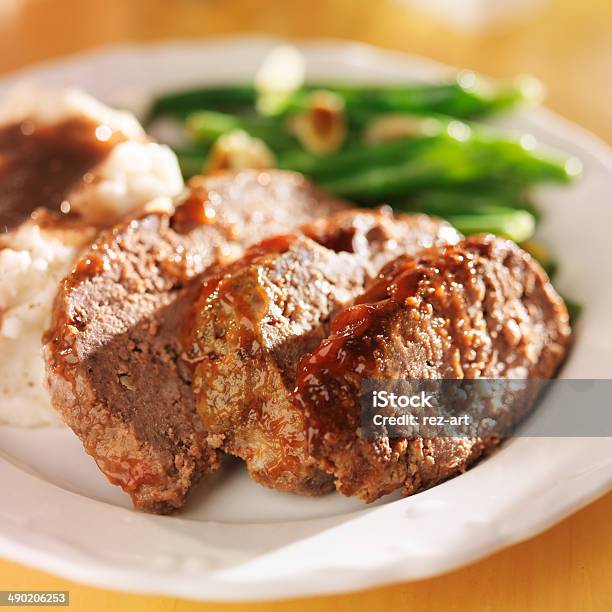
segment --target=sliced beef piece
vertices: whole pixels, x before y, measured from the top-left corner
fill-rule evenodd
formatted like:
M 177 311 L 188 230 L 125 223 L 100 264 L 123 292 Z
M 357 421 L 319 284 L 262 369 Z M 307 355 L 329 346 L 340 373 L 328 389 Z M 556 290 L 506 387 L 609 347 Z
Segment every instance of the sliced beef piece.
M 373 211 L 346 211 L 304 226 L 301 233 L 273 238 L 254 247 L 242 258 L 205 283 L 196 310 L 194 329 L 187 352 L 195 364 L 194 387 L 198 409 L 205 427 L 220 448 L 245 460 L 251 476 L 262 484 L 280 490 L 315 496 L 334 487 L 331 477 L 319 470 L 307 452 L 307 433 L 302 413 L 292 401 L 296 367 L 301 356 L 318 345 L 328 332 L 330 317 L 360 294 L 381 265 L 403 252 L 415 252 L 425 247 L 458 241 L 460 237 L 447 223 L 421 215 L 394 217 L 388 208 Z
M 203 474 L 218 466 L 218 443 L 211 441 L 196 412 L 191 386 L 191 368 L 182 358 L 181 332 L 186 319 L 190 314 L 204 273 L 214 264 L 225 263 L 242 254 L 245 247 L 271 233 L 285 232 L 310 219 L 344 208 L 344 204 L 325 197 L 299 176 L 288 172 L 245 172 L 194 179 L 176 211 L 150 210 L 102 234 L 61 285 L 55 304 L 52 325 L 46 335 L 44 351 L 53 406 L 83 442 L 85 448 L 111 482 L 128 491 L 137 509 L 166 514 L 182 506 L 190 489 Z
M 567 309 L 538 264 L 512 242 L 488 236 L 469 238 L 457 245 L 435 249 L 416 257 L 401 257 L 387 266 L 355 305 L 344 310 L 333 321 L 331 335 L 299 363 L 294 400 L 303 412 L 309 434 L 309 451 L 323 470 L 334 476 L 338 491 L 370 502 L 401 487 L 407 495 L 461 472 L 500 441 L 494 437 L 389 437 L 388 431 L 366 436 L 361 419 L 360 393 L 365 380 L 498 379 L 539 379 L 552 377 L 563 360 L 570 335 Z

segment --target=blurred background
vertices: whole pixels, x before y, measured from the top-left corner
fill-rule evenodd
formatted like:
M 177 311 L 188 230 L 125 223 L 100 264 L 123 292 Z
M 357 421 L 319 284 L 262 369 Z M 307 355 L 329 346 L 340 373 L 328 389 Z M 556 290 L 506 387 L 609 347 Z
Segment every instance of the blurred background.
M 113 43 L 184 37 L 202 38 L 243 33 L 272 34 L 295 39 L 321 37 L 352 39 L 425 56 L 443 62 L 474 69 L 495 77 L 508 77 L 527 72 L 540 77 L 548 89 L 547 105 L 568 118 L 581 124 L 612 144 L 612 0 L 375 0 L 183 0 L 0 0 L 0 38 L 2 45 L 0 72 L 6 72 L 33 62 Z

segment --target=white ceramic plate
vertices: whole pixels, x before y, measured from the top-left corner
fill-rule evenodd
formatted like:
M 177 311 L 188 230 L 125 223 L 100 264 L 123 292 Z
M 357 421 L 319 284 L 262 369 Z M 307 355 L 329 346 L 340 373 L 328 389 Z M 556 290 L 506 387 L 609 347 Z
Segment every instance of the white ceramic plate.
M 54 429 L 29 431 L 0 426 L 0 555 L 64 576 L 103 587 L 204 599 L 232 600 L 288 597 L 354 590 L 396 581 L 423 578 L 446 572 L 537 533 L 608 490 L 612 479 L 612 439 L 517 439 L 462 476 L 412 498 L 384 500 L 368 508 L 335 494 L 319 499 L 304 499 L 269 491 L 249 481 L 241 465 L 235 462 L 203 484 L 180 517 L 158 517 L 133 512 L 124 493 L 107 483 L 70 431 Z M 532 110 L 509 119 L 506 125 L 531 132 L 545 143 L 558 146 L 580 157 L 585 165 L 585 178 L 572 189 L 543 189 L 540 200 L 546 213 L 541 232 L 553 245 L 562 265 L 557 284 L 561 291 L 585 304 L 572 354 L 563 372 L 564 377 L 608 378 L 612 371 L 612 277 L 608 261 L 612 261 L 612 206 L 612 158 L 609 148 L 587 133 L 544 110 Z M 248 79 L 276 40 L 245 38 L 211 42 L 188 42 L 119 47 L 37 67 L 0 81 L 0 95 L 21 79 L 55 85 L 78 85 L 109 103 L 137 105 L 154 93 L 186 85 Z M 319 42 L 303 46 L 310 77 L 384 82 L 409 79 L 437 80 L 449 70 L 420 59 L 346 43 Z

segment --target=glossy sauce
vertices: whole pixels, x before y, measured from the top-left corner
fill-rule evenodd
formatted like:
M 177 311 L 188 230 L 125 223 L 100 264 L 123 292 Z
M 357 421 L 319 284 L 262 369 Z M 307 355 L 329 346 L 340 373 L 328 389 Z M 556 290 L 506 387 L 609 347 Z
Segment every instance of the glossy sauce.
M 110 269 L 110 262 L 108 257 L 104 253 L 93 250 L 87 256 L 79 260 L 75 266 L 70 277 L 70 282 L 72 287 L 76 287 L 83 282 L 101 274 Z
M 360 350 L 355 350 L 355 342 L 366 343 L 368 331 L 388 314 L 395 310 L 398 304 L 417 292 L 419 282 L 424 276 L 424 270 L 418 266 L 419 261 L 408 258 L 400 258 L 400 263 L 392 262 L 392 273 L 381 277 L 370 289 L 356 300 L 356 304 L 347 308 L 339 313 L 332 322 L 330 335 L 315 352 L 305 355 L 300 361 L 298 368 L 298 387 L 308 381 L 312 382 L 320 375 L 337 377 L 343 377 L 350 370 L 364 376 L 368 373 L 372 374 L 376 369 L 376 361 L 374 355 L 364 347 Z
M 192 231 L 201 225 L 214 224 L 218 222 L 217 210 L 208 197 L 206 192 L 199 190 L 191 190 L 190 194 L 180 206 L 178 206 L 171 220 L 171 227 L 179 233 L 186 234 Z
M 200 295 L 200 300 L 203 304 L 217 288 L 222 279 L 227 276 L 244 267 L 254 264 L 260 259 L 273 254 L 281 254 L 289 250 L 291 246 L 296 239 L 296 235 L 292 234 L 275 236 L 265 239 L 249 248 L 241 258 L 226 266 L 222 267 L 220 271 L 206 278 L 203 283 Z
M 377 336 L 386 334 L 385 321 L 401 308 L 416 308 L 435 304 L 434 313 L 427 315 L 449 323 L 438 332 L 447 337 L 453 347 L 463 351 L 475 343 L 465 302 L 461 297 L 476 271 L 476 260 L 489 248 L 486 239 L 483 244 L 475 243 L 475 248 L 463 246 L 449 246 L 427 252 L 418 258 L 401 257 L 384 267 L 378 278 L 362 296 L 356 300 L 356 304 L 340 312 L 332 323 L 330 336 L 313 352 L 302 357 L 298 367 L 294 401 L 310 414 L 309 439 L 317 438 L 319 429 L 324 431 L 335 426 L 346 427 L 346 419 L 350 418 L 345 409 L 339 409 L 339 398 L 352 398 L 357 404 L 359 381 L 369 377 L 374 378 L 379 370 L 376 352 L 378 345 Z
M 204 279 L 199 295 L 192 312 L 192 316 L 188 317 L 183 332 L 183 344 L 187 360 L 192 363 L 200 361 L 200 355 L 199 346 L 197 341 L 199 313 L 206 310 L 209 300 L 218 299 L 232 308 L 238 316 L 239 323 L 240 343 L 243 348 L 249 348 L 253 340 L 255 326 L 252 299 L 246 300 L 242 292 L 234 291 L 231 284 L 231 275 L 242 268 L 258 263 L 270 255 L 283 253 L 290 249 L 297 237 L 293 234 L 275 236 L 265 239 L 249 248 L 241 258 L 209 275 Z M 268 299 L 267 295 L 260 295 L 264 302 Z
M 121 133 L 101 129 L 99 124 L 86 118 L 73 118 L 60 123 L 49 125 L 38 125 L 30 120 L 0 128 L 0 231 L 6 231 L 14 228 L 36 213 L 36 209 L 46 209 L 68 217 L 70 211 L 69 195 L 81 183 L 90 180 L 90 172 L 105 159 L 117 143 L 126 139 Z

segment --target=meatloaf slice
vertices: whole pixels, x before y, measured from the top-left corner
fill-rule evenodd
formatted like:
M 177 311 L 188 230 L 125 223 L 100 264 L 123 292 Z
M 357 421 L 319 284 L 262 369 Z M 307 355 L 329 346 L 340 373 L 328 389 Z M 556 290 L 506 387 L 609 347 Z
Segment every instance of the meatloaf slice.
M 323 470 L 334 476 L 338 491 L 369 502 L 402 487 L 406 496 L 465 470 L 476 459 L 499 442 L 497 438 L 469 437 L 390 437 L 386 431 L 374 436 L 364 434 L 360 401 L 362 385 L 366 380 L 480 379 L 537 379 L 553 377 L 564 356 L 570 333 L 567 309 L 538 264 L 514 243 L 489 236 L 472 237 L 455 246 L 444 247 L 413 257 L 401 257 L 387 266 L 365 294 L 333 320 L 331 335 L 299 363 L 294 401 L 303 411 L 309 433 L 309 451 Z
M 302 355 L 316 346 L 326 336 L 331 315 L 359 295 L 380 266 L 402 252 L 415 252 L 425 247 L 459 240 L 459 235 L 446 223 L 421 215 L 394 217 L 388 208 L 375 211 L 346 211 L 304 226 L 303 233 L 276 237 L 254 247 L 242 258 L 205 283 L 196 310 L 194 329 L 188 353 L 195 365 L 194 388 L 199 412 L 211 438 L 224 450 L 245 460 L 251 477 L 270 488 L 313 496 L 333 488 L 332 479 L 317 468 L 307 451 L 307 435 L 302 412 L 296 408 L 291 399 L 297 363 Z
M 182 506 L 189 491 L 202 475 L 218 466 L 218 443 L 212 444 L 196 412 L 191 387 L 191 369 L 181 356 L 181 329 L 190 313 L 203 275 L 214 264 L 225 263 L 242 254 L 245 247 L 271 233 L 285 232 L 310 219 L 346 206 L 321 194 L 300 176 L 286 172 L 246 172 L 193 179 L 175 211 L 150 209 L 101 235 L 62 283 L 55 304 L 52 325 L 46 335 L 44 351 L 53 406 L 83 442 L 85 448 L 109 480 L 130 494 L 136 509 L 167 514 Z

